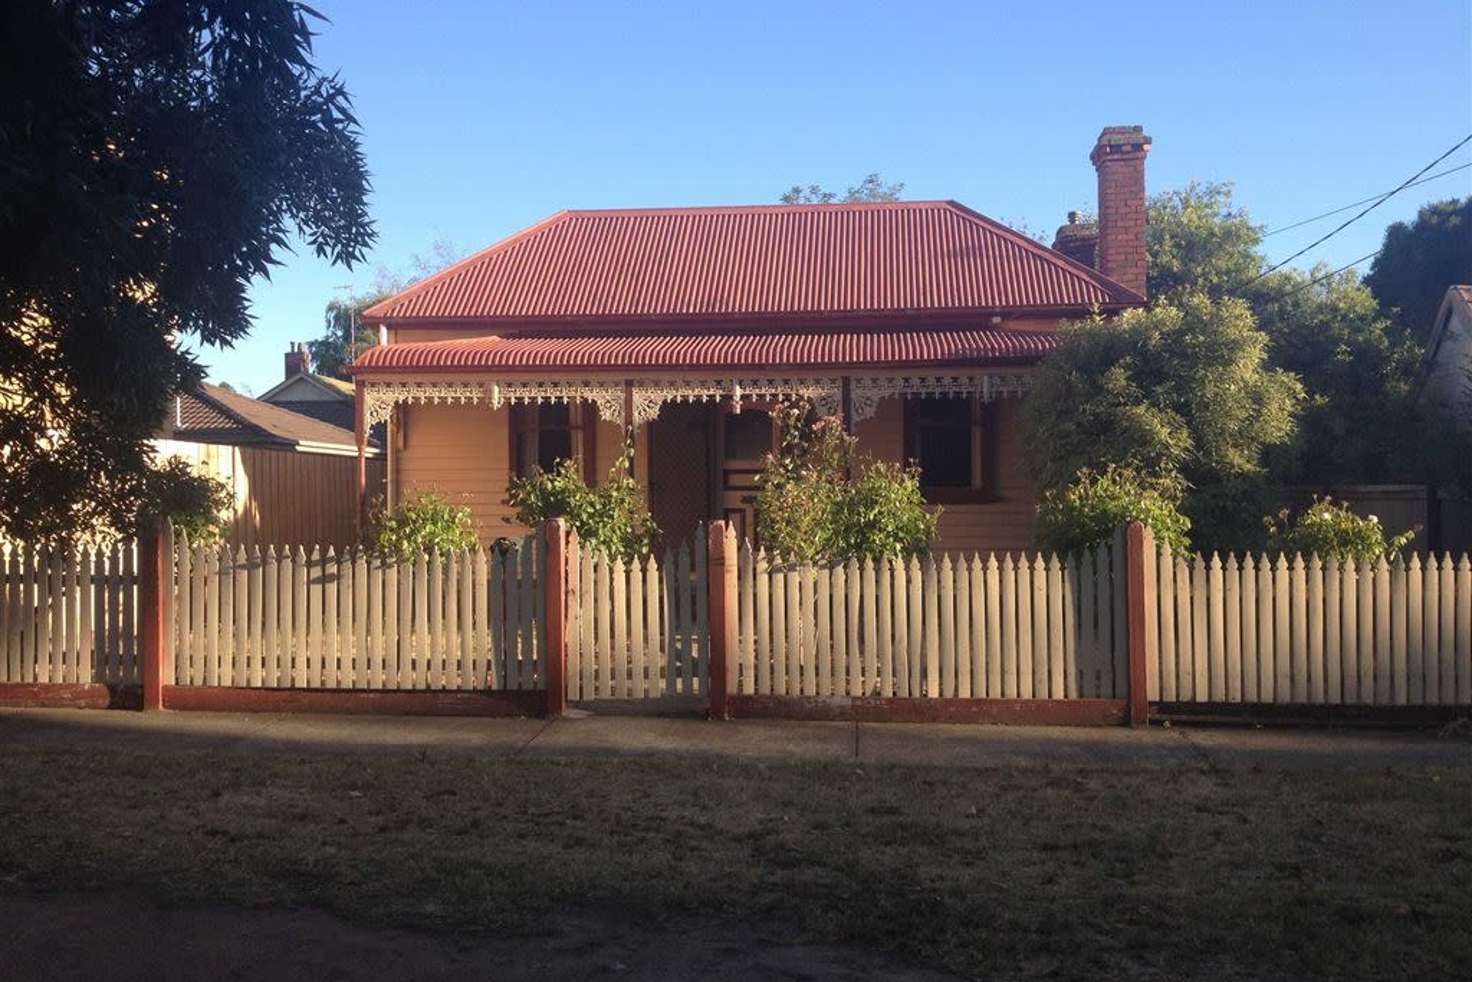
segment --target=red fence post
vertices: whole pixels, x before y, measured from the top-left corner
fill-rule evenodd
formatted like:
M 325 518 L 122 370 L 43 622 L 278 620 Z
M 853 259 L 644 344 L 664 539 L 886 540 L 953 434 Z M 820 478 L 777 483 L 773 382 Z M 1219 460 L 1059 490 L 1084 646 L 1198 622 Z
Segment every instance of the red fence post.
M 138 599 L 140 614 L 139 635 L 143 697 L 142 708 L 145 712 L 163 709 L 163 686 L 173 677 L 170 629 L 170 614 L 173 596 L 173 567 L 174 537 L 172 524 L 165 519 L 148 522 L 139 538 Z
M 563 518 L 548 520 L 544 527 L 546 542 L 544 579 L 546 622 L 545 628 L 546 648 L 546 718 L 555 718 L 565 714 L 567 706 L 566 665 L 567 646 L 566 559 L 566 524 Z
M 728 697 L 733 681 L 733 663 L 731 655 L 736 645 L 736 631 L 737 565 L 734 532 L 725 521 L 710 522 L 708 533 L 708 578 L 707 583 L 710 644 L 709 673 L 710 696 L 709 717 L 713 719 L 729 719 Z
M 1128 724 L 1135 727 L 1148 724 L 1150 679 L 1156 669 L 1158 640 L 1150 629 L 1152 619 L 1149 614 L 1157 603 L 1156 549 L 1152 530 L 1141 522 L 1131 522 L 1126 529 L 1126 616 L 1128 627 Z

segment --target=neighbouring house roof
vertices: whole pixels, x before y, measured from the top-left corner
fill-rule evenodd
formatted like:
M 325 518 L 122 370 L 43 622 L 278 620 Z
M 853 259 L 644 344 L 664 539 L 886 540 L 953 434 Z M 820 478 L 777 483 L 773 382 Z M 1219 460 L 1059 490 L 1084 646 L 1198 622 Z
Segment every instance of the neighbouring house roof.
M 366 310 L 363 321 L 399 325 L 446 322 L 533 325 L 561 324 L 603 329 L 677 320 L 682 328 L 755 320 L 805 324 L 871 319 L 963 318 L 986 312 L 1080 313 L 1094 306 L 1117 308 L 1144 303 L 1140 295 L 1056 251 L 950 200 L 883 203 L 570 211 L 557 214 Z
M 271 446 L 308 451 L 337 452 L 356 451 L 356 439 L 352 429 L 335 425 L 209 384 L 202 384 L 196 390 L 176 396 L 174 412 L 164 427 L 164 435 L 171 439 L 212 443 Z M 380 452 L 375 444 L 369 452 L 375 456 Z
M 491 369 L 592 369 L 615 370 L 668 369 L 783 369 L 990 364 L 1035 361 L 1057 345 L 1056 332 L 994 329 L 946 329 L 837 332 L 619 333 L 588 336 L 528 332 L 429 342 L 408 342 L 375 347 L 365 352 L 354 367 L 366 371 L 469 371 Z
M 259 400 L 279 405 L 284 405 L 290 402 L 304 402 L 309 400 L 285 398 L 293 388 L 308 387 L 309 394 L 320 395 L 321 401 L 338 402 L 345 400 L 351 403 L 355 397 L 355 391 L 353 383 L 332 377 L 315 373 L 306 372 L 290 376 L 260 395 Z

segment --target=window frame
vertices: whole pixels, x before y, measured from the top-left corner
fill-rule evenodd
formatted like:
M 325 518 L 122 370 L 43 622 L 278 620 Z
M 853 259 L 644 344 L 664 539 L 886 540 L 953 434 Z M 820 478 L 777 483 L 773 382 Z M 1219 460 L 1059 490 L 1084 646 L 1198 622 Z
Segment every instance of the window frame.
M 970 402 L 971 482 L 969 486 L 942 486 L 926 485 L 921 474 L 921 490 L 927 504 L 986 504 L 1001 501 L 997 483 L 997 435 L 995 403 L 975 397 L 931 397 L 933 398 L 953 398 Z M 903 456 L 907 466 L 920 467 L 918 442 L 920 422 L 917 418 L 922 397 L 904 397 L 903 402 Z
M 591 486 L 596 484 L 596 443 L 597 423 L 596 406 L 590 403 L 567 403 L 567 425 L 548 425 L 543 422 L 543 410 L 565 404 L 535 402 L 513 404 L 509 406 L 508 429 L 508 470 L 510 479 L 525 478 L 531 471 L 523 472 L 519 448 L 524 438 L 529 436 L 536 442 L 529 457 L 539 457 L 540 436 L 543 431 L 566 430 L 569 435 L 571 458 L 579 463 L 584 481 Z

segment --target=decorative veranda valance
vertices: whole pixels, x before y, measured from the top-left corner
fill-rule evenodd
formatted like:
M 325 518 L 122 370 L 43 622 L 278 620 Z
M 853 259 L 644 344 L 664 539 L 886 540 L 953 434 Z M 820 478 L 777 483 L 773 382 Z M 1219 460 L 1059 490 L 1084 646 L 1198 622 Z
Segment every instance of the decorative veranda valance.
M 604 421 L 637 425 L 656 420 L 664 404 L 674 402 L 767 402 L 800 399 L 810 401 L 821 416 L 841 413 L 843 378 L 834 376 L 805 378 L 740 378 L 703 380 L 641 379 L 631 383 L 632 420 L 625 420 L 625 384 L 617 381 L 445 381 L 367 382 L 364 387 L 364 415 L 368 426 L 387 420 L 398 404 L 487 404 L 494 409 L 509 404 L 593 402 Z M 1006 396 L 1020 396 L 1030 387 L 1030 377 L 1024 374 L 952 373 L 899 376 L 850 376 L 850 408 L 853 423 L 873 417 L 881 400 L 890 397 L 969 397 L 987 401 Z

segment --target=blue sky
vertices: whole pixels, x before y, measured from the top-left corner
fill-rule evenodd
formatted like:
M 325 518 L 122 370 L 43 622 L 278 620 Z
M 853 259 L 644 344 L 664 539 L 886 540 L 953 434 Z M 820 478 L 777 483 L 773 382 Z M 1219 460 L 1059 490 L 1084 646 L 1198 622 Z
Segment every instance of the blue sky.
M 286 344 L 320 335 L 322 307 L 345 286 L 368 286 L 378 265 L 401 270 L 439 238 L 471 252 L 562 208 L 768 203 L 793 183 L 818 183 L 841 190 L 873 170 L 906 184 L 906 198 L 954 198 L 1001 220 L 1051 233 L 1070 208 L 1093 206 L 1094 175 L 1086 156 L 1104 124 L 1143 123 L 1155 141 L 1146 176 L 1152 192 L 1197 180 L 1235 180 L 1238 202 L 1272 228 L 1393 188 L 1472 130 L 1472 6 L 1465 1 L 1378 3 L 926 3 L 518 4 L 320 0 L 315 5 L 329 17 L 316 46 L 317 63 L 347 79 L 362 123 L 380 239 L 367 265 L 349 272 L 300 251 L 251 292 L 257 327 L 234 351 L 201 351 L 212 377 L 260 392 L 279 380 Z M 1429 200 L 1472 193 L 1472 169 L 1404 192 L 1300 261 L 1342 265 L 1376 249 L 1385 226 Z M 1273 259 L 1285 257 L 1334 226 L 1329 220 L 1267 239 Z M 1437 169 L 1472 160 L 1471 144 Z

